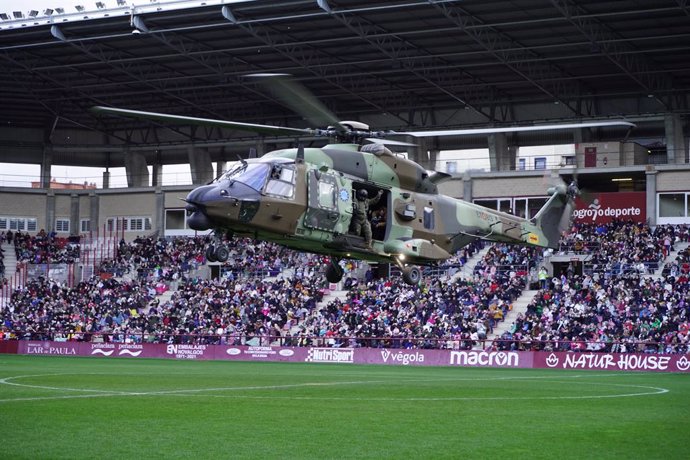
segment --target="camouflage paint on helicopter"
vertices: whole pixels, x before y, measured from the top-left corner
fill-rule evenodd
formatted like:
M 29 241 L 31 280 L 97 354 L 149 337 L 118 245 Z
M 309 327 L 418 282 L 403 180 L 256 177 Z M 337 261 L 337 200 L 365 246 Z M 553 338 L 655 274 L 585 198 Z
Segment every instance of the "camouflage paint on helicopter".
M 439 173 L 430 173 L 414 162 L 395 155 L 381 145 L 366 146 L 360 149 L 356 144 L 340 144 L 317 148 L 284 149 L 269 153 L 258 159 L 246 161 L 211 184 L 194 190 L 188 195 L 189 227 L 199 230 L 213 229 L 249 235 L 297 249 L 330 255 L 336 259 L 349 257 L 372 261 L 397 263 L 402 269 L 408 264 L 427 265 L 447 259 L 460 248 L 477 238 L 556 248 L 564 215 L 568 218 L 571 212 L 567 208 L 577 190 L 555 189 L 552 197 L 533 221 L 497 211 L 439 194 L 437 184 L 450 176 Z M 366 189 L 372 194 L 382 189 L 384 195 L 375 209 L 384 210 L 385 232 L 372 242 L 373 250 L 365 248 L 363 237 L 349 233 L 353 209 L 352 202 L 358 189 Z M 331 273 L 330 279 L 336 279 L 343 274 Z

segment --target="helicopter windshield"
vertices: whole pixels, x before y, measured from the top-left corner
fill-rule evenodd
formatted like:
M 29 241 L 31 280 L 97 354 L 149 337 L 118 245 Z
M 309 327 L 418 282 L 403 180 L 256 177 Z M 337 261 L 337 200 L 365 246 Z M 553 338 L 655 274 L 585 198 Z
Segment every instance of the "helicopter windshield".
M 222 177 L 223 179 L 240 182 L 258 191 L 262 189 L 268 176 L 270 169 L 270 165 L 263 163 L 242 163 L 227 172 Z

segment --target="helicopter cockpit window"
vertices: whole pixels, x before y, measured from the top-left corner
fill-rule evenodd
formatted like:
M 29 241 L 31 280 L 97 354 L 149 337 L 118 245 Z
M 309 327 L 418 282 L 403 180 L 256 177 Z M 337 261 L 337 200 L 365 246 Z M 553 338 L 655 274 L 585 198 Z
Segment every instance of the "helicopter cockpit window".
M 258 191 L 260 191 L 263 187 L 269 174 L 270 169 L 270 165 L 263 163 L 242 163 L 224 174 L 221 178 L 242 183 Z
M 271 170 L 270 178 L 266 186 L 265 191 L 268 194 L 288 198 L 294 197 L 295 170 L 286 166 L 274 165 Z

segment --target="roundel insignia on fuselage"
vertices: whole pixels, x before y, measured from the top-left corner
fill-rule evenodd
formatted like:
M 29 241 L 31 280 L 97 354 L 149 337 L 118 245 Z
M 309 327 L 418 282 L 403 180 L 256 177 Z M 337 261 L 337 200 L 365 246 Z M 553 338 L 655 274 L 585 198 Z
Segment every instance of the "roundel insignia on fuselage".
M 347 189 L 343 188 L 344 189 L 340 189 L 339 196 L 341 200 L 341 201 L 345 202 L 349 200 L 350 199 L 350 195 Z

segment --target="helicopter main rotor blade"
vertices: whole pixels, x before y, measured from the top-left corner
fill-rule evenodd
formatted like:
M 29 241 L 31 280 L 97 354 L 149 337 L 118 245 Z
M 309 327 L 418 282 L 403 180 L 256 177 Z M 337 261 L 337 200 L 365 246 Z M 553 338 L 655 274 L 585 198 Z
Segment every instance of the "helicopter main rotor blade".
M 285 105 L 296 113 L 302 115 L 313 126 L 334 126 L 338 131 L 344 132 L 348 130 L 341 125 L 339 119 L 305 87 L 295 81 L 287 79 L 288 74 L 256 73 L 258 74 L 248 74 L 247 77 L 255 78 L 260 82 L 277 98 Z
M 468 129 L 422 131 L 400 132 L 394 131 L 387 133 L 390 135 L 407 135 L 415 137 L 456 136 L 489 134 L 513 132 L 522 132 L 548 130 L 555 130 L 615 126 L 635 127 L 636 125 L 630 122 L 619 120 L 612 120 L 609 121 L 557 124 L 504 127 Z
M 387 139 L 377 138 L 365 138 L 365 140 L 375 144 L 390 145 L 398 146 L 417 147 L 420 145 L 406 142 Z
M 225 128 L 253 132 L 261 134 L 278 135 L 314 135 L 315 131 L 311 129 L 303 129 L 247 123 L 193 117 L 142 111 L 100 106 L 94 106 L 90 110 L 97 113 L 103 113 L 122 117 L 143 119 L 184 124 L 189 124 L 205 126 L 213 126 Z

